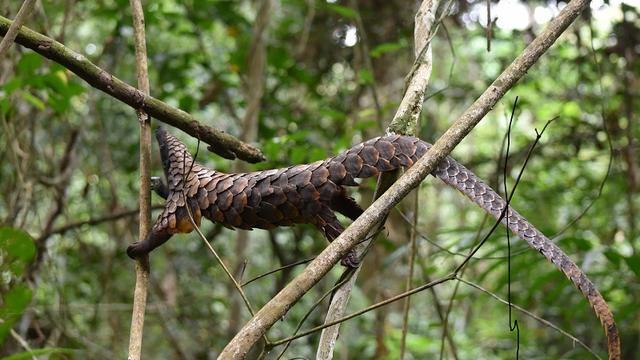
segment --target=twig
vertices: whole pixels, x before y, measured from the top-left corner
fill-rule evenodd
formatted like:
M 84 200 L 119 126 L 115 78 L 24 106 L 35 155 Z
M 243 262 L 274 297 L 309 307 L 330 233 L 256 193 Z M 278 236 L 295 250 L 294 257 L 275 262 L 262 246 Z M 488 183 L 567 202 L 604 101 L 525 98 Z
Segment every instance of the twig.
M 577 343 L 593 355 L 598 359 L 602 358 L 596 353 L 590 347 L 580 340 L 574 336 L 551 322 L 540 317 L 517 305 L 508 302 L 492 292 L 472 282 L 466 280 L 460 277 L 455 277 L 458 281 L 483 292 L 489 295 L 494 298 L 498 301 L 515 309 L 530 317 L 555 330 L 569 338 L 574 342 Z
M 285 270 L 299 265 L 308 263 L 312 261 L 315 257 L 311 257 L 306 259 L 300 260 L 290 264 L 286 265 L 280 267 L 261 274 L 250 279 L 242 283 L 241 286 L 244 287 L 248 285 L 253 282 L 277 272 Z
M 235 137 L 220 130 L 206 125 L 198 121 L 195 117 L 160 100 L 150 96 L 128 84 L 95 65 L 84 56 L 66 47 L 61 43 L 25 27 L 22 27 L 15 38 L 15 42 L 33 50 L 43 56 L 69 69 L 92 86 L 136 109 L 142 109 L 149 115 L 160 121 L 178 128 L 210 145 L 208 149 L 226 158 L 232 159 L 236 157 L 249 162 L 258 162 L 264 160 L 264 156 L 259 149 L 249 144 L 244 143 Z M 5 35 L 13 22 L 6 18 L 0 16 L 0 35 Z
M 405 290 L 409 290 L 411 288 L 413 280 L 414 265 L 417 251 L 417 228 L 419 208 L 419 192 L 417 188 L 414 192 L 414 203 L 412 224 L 409 245 L 409 259 L 408 257 L 409 270 L 406 277 Z M 400 359 L 404 360 L 406 348 L 406 337 L 408 332 L 409 322 L 410 299 L 408 296 L 403 303 L 403 319 L 400 346 Z M 436 302 L 438 309 L 440 305 Z
M 150 118 L 142 107 L 136 108 L 140 129 L 140 144 L 139 167 L 140 174 L 139 205 L 139 240 L 143 241 L 148 235 L 151 229 L 151 187 L 150 183 L 151 143 L 151 135 Z M 128 360 L 139 360 L 141 356 L 145 312 L 148 293 L 150 265 L 148 255 L 146 255 L 137 259 L 135 265 L 136 281 L 135 286 L 128 352 Z M 144 15 L 141 0 L 130 0 L 132 12 L 134 33 L 136 65 L 138 87 L 145 96 L 150 94 L 147 66 L 147 58 L 144 23 Z
M 73 129 L 71 132 L 70 137 L 59 165 L 59 172 L 61 179 L 60 183 L 55 186 L 55 197 L 53 206 L 48 215 L 42 234 L 46 234 L 50 233 L 54 223 L 63 212 L 69 184 L 72 172 L 73 163 L 73 159 L 75 155 L 75 150 L 79 137 L 79 130 Z M 42 264 L 47 251 L 47 244 L 49 237 L 41 235 L 36 243 L 37 252 L 35 260 L 29 266 L 25 274 L 25 278 L 35 282 L 35 276 Z
M 219 355 L 219 359 L 243 358 L 264 333 L 287 312 L 289 308 L 313 286 L 374 227 L 379 220 L 425 178 L 482 119 L 497 103 L 504 95 L 535 63 L 589 4 L 589 0 L 572 0 L 563 8 L 558 16 L 552 20 L 542 34 L 530 43 L 525 49 L 477 100 L 473 103 L 414 165 L 337 238 L 309 264 L 305 270 L 295 278 L 263 307 L 240 331 L 227 345 Z
M 602 80 L 603 76 L 601 66 L 598 60 L 597 55 L 593 41 L 593 30 L 590 25 L 590 32 L 591 50 L 594 62 L 596 66 L 596 71 L 598 75 L 598 86 L 601 100 L 600 103 L 600 115 L 602 119 L 602 127 L 606 137 L 607 146 L 609 153 L 606 172 L 599 184 L 596 194 L 592 196 L 588 203 L 575 218 L 570 221 L 555 234 L 551 238 L 555 240 L 584 217 L 592 207 L 601 197 L 605 186 L 611 174 L 615 153 L 612 140 L 612 135 L 607 123 L 607 116 L 605 106 L 606 98 L 609 94 L 605 92 Z
M 345 284 L 345 282 L 349 281 L 349 277 L 341 279 L 331 288 L 322 295 L 310 308 L 307 312 L 302 318 L 299 322 L 294 331 L 293 336 L 295 336 L 309 316 L 310 316 L 314 309 L 316 309 L 322 302 L 325 298 L 332 294 L 338 289 Z M 285 347 L 281 351 L 276 360 L 281 359 L 284 355 L 291 343 L 294 339 L 289 340 L 291 341 L 287 341 Z
M 19 10 L 17 14 L 15 19 L 4 35 L 4 37 L 0 43 L 0 58 L 3 57 L 5 52 L 9 49 L 11 45 L 14 41 L 21 27 L 31 12 L 36 1 L 37 0 L 25 0 Z
M 47 237 L 58 234 L 63 234 L 74 229 L 87 225 L 90 226 L 97 225 L 106 222 L 115 221 L 120 219 L 138 214 L 140 210 L 138 207 L 137 209 L 123 210 L 123 211 L 81 221 L 73 222 L 59 227 L 52 230 L 48 233 L 44 233 L 39 237 Z M 164 205 L 154 205 L 150 209 L 155 210 L 164 208 Z
M 373 65 L 368 44 L 368 40 L 367 33 L 365 28 L 358 8 L 358 4 L 356 0 L 351 0 L 350 5 L 355 11 L 355 20 L 358 31 L 359 30 L 361 39 L 360 46 L 365 67 L 371 74 L 372 80 L 368 85 L 371 91 L 371 94 L 377 114 L 376 119 L 380 130 L 384 129 L 383 120 L 383 113 L 378 94 Z
M 456 279 L 456 273 L 452 273 L 439 279 L 404 292 L 369 306 L 356 312 L 320 325 L 293 336 L 288 337 L 284 339 L 273 341 L 271 345 L 275 346 L 306 336 L 323 329 L 343 322 L 359 316 L 363 314 L 415 294 L 439 284 Z

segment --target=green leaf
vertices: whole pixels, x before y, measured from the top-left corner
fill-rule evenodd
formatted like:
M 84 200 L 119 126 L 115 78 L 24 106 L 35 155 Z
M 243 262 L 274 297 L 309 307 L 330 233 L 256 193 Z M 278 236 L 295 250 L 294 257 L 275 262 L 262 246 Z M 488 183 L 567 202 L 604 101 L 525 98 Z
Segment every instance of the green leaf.
M 4 98 L 0 98 L 0 110 L 1 114 L 5 116 L 9 113 L 9 109 L 11 108 L 10 103 L 7 97 L 2 97 Z
M 588 251 L 592 249 L 592 244 L 587 240 L 583 238 L 569 236 L 563 240 L 563 243 L 566 243 L 572 245 L 570 246 L 575 246 L 576 249 L 582 251 Z
M 370 84 L 374 82 L 374 77 L 372 73 L 372 72 L 367 69 L 363 69 L 358 72 L 359 83 L 364 84 Z
M 48 103 L 53 110 L 58 113 L 63 113 L 69 108 L 70 104 L 70 98 L 65 96 L 55 95 L 52 94 L 49 99 Z
M 37 349 L 31 351 L 27 351 L 11 355 L 3 358 L 2 360 L 14 360 L 31 359 L 35 356 L 47 355 L 58 354 L 68 354 L 74 351 L 74 349 L 62 348 L 43 348 Z
M 341 16 L 348 18 L 353 19 L 357 18 L 358 13 L 354 10 L 350 8 L 343 6 L 335 4 L 326 4 L 327 8 L 332 11 L 340 15 Z
M 5 320 L 0 323 L 0 344 L 2 344 L 16 321 L 20 318 L 22 314 L 31 301 L 32 295 L 32 290 L 23 284 L 14 285 L 9 292 L 5 294 L 3 298 L 4 302 L 3 307 L 0 308 L 0 319 Z
M 627 265 L 633 271 L 636 276 L 636 277 L 640 278 L 640 256 L 638 255 L 631 255 L 633 256 L 625 257 L 624 259 Z
M 614 250 L 610 249 L 605 251 L 604 250 L 604 254 L 607 259 L 612 263 L 617 266 L 620 266 L 621 260 L 624 258 L 619 253 Z
M 43 62 L 43 60 L 41 56 L 35 53 L 25 53 L 21 58 L 17 65 L 19 72 L 23 75 L 33 75 L 36 69 L 40 67 Z
M 41 111 L 43 111 L 46 107 L 43 101 L 38 98 L 30 93 L 26 92 L 25 91 L 22 95 L 23 99 L 24 99 L 31 104 L 36 108 Z
M 2 88 L 5 93 L 5 98 L 8 98 L 8 95 L 12 94 L 15 90 L 20 89 L 23 85 L 21 78 L 16 77 L 6 82 Z
M 25 263 L 31 261 L 34 257 L 36 253 L 36 249 L 33 238 L 26 232 L 22 230 L 10 227 L 0 227 L 0 249 L 5 250 L 8 256 L 19 259 L 25 262 Z
M 339 121 L 343 121 L 347 119 L 347 114 L 338 110 L 333 109 L 326 107 L 318 109 L 319 114 L 331 118 L 332 120 Z
M 299 164 L 304 163 L 307 158 L 308 154 L 308 149 L 305 147 L 297 147 L 292 150 L 291 156 L 291 160 L 293 164 Z
M 397 42 L 385 43 L 381 44 L 370 50 L 370 54 L 373 58 L 377 58 L 385 54 L 395 52 L 402 49 L 406 48 L 408 45 L 407 40 L 402 39 Z
M 566 117 L 575 118 L 579 117 L 581 113 L 581 109 L 578 103 L 577 103 L 573 101 L 570 101 L 563 104 L 562 109 L 562 115 Z

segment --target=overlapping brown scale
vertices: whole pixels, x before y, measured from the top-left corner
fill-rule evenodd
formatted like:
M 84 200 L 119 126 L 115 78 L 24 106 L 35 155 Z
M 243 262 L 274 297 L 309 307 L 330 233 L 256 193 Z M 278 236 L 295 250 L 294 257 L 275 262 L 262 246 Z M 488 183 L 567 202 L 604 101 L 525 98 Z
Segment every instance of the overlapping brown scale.
M 413 165 L 413 161 L 410 157 L 403 153 L 397 153 L 394 158 L 397 159 L 398 159 L 399 163 L 402 167 L 409 167 Z
M 216 187 L 215 191 L 218 193 L 221 193 L 226 190 L 232 187 L 233 185 L 233 180 L 231 176 L 227 175 L 219 180 Z
M 397 149 L 397 151 L 401 153 L 410 158 L 415 154 L 415 150 L 416 150 L 415 144 L 411 141 L 411 138 L 403 137 L 402 137 L 397 140 L 394 143 Z
M 271 177 L 271 185 L 274 186 L 279 187 L 283 187 L 287 185 L 289 177 L 289 175 L 286 169 L 284 169 Z
M 249 182 L 247 178 L 243 176 L 236 178 L 233 180 L 233 184 L 231 188 L 230 189 L 231 193 L 235 196 L 235 195 L 240 193 L 247 187 L 248 183 Z
M 277 206 L 287 202 L 287 197 L 284 192 L 282 188 L 273 186 L 272 189 L 271 193 L 266 196 L 262 197 L 263 202 L 267 202 L 271 204 L 272 205 Z
M 379 171 L 373 166 L 366 164 L 364 164 L 361 169 L 359 173 L 356 176 L 359 178 L 366 178 L 378 175 Z
M 290 184 L 283 188 L 284 193 L 287 198 L 287 202 L 290 203 L 295 206 L 299 206 L 301 204 L 302 200 L 302 199 L 298 191 L 296 186 L 292 184 Z
M 328 169 L 325 167 L 318 167 L 309 172 L 311 175 L 310 180 L 312 184 L 316 187 L 318 187 L 327 182 L 330 174 Z
M 278 210 L 284 214 L 286 214 L 286 218 L 291 219 L 298 219 L 300 218 L 300 214 L 299 210 L 295 205 L 290 202 L 285 202 L 279 205 L 278 206 Z
M 200 187 L 196 196 L 196 197 L 198 201 L 198 205 L 200 209 L 205 209 L 209 207 L 209 202 L 208 193 L 205 187 Z
M 224 216 L 223 212 L 219 209 L 218 208 L 216 204 L 215 203 L 211 205 L 210 206 L 205 213 L 205 216 L 210 219 L 214 221 L 222 224 L 224 221 Z
M 382 158 L 379 158 L 375 165 L 376 169 L 377 169 L 381 172 L 386 172 L 391 171 L 396 169 L 398 167 L 393 166 L 387 159 L 380 157 Z
M 329 180 L 327 180 L 327 181 L 323 183 L 316 187 L 320 195 L 320 200 L 325 202 L 330 203 L 332 199 L 338 192 L 338 188 L 335 183 Z
M 267 202 L 263 202 L 257 211 L 257 215 L 261 218 L 271 223 L 276 223 L 284 218 L 284 215 L 276 207 L 271 204 Z
M 246 207 L 247 203 L 247 195 L 243 192 L 241 192 L 233 196 L 233 200 L 232 207 L 238 210 L 239 211 L 241 211 Z
M 330 180 L 337 184 L 341 184 L 347 173 L 347 171 L 345 167 L 342 163 L 335 161 L 337 162 L 330 162 L 328 166 L 328 169 L 330 174 L 329 176 Z
M 375 146 L 371 145 L 368 145 L 363 147 L 363 148 L 358 155 L 360 156 L 365 164 L 370 164 L 368 165 L 374 164 L 378 161 L 379 157 L 379 153 Z
M 357 154 L 349 153 L 345 158 L 342 163 L 346 169 L 347 170 L 347 174 L 353 176 L 351 177 L 355 177 L 360 171 L 362 167 L 363 163 L 363 159 L 359 156 Z
M 375 147 L 379 154 L 379 157 L 384 159 L 389 160 L 394 157 L 395 153 L 395 148 L 391 142 L 384 138 L 381 138 L 374 143 L 374 147 Z
M 232 191 L 226 190 L 220 193 L 219 192 L 217 199 L 216 204 L 218 208 L 222 211 L 226 211 L 229 207 L 231 207 L 233 200 L 233 196 L 231 192 Z
M 312 176 L 312 172 L 305 169 L 305 170 L 298 171 L 297 173 L 289 177 L 288 178 L 288 182 L 293 185 L 297 187 L 303 187 L 307 184 L 311 182 Z M 287 185 L 285 184 L 281 184 L 280 186 Z
M 238 212 L 234 207 L 229 208 L 222 213 L 224 213 L 225 223 L 233 227 L 237 227 L 241 225 L 242 223 L 242 219 Z

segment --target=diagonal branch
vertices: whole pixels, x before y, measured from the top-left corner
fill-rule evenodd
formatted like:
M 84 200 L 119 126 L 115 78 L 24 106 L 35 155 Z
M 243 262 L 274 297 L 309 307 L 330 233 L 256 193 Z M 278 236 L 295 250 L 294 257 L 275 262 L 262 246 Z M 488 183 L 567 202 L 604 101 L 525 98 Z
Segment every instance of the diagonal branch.
M 91 62 L 84 56 L 66 47 L 61 43 L 23 26 L 16 35 L 15 42 L 30 49 L 43 56 L 69 69 L 92 86 L 134 108 L 143 110 L 151 117 L 180 129 L 192 136 L 210 145 L 208 149 L 226 158 L 233 159 L 237 157 L 248 162 L 258 162 L 264 160 L 264 156 L 260 150 L 221 130 L 211 127 L 200 122 L 193 116 L 145 93 L 115 77 Z M 13 21 L 0 16 L 0 35 L 5 36 Z
M 453 124 L 435 143 L 431 149 L 419 160 L 394 184 L 318 256 L 313 262 L 263 307 L 241 330 L 227 345 L 220 354 L 219 359 L 242 358 L 269 328 L 279 319 L 344 256 L 368 233 L 383 216 L 434 170 L 437 164 L 445 158 L 497 103 L 526 73 L 589 4 L 589 0 L 573 0 L 566 5 L 557 17 L 550 22 L 548 26 L 502 73 L 489 87 Z

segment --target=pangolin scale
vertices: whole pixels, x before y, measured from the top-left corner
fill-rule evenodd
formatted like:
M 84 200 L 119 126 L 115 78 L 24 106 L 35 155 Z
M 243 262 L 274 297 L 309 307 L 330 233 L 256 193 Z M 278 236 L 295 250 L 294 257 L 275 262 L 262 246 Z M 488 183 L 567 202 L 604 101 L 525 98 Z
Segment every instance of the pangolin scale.
M 416 137 L 393 135 L 378 137 L 357 145 L 334 157 L 309 164 L 291 166 L 286 168 L 244 173 L 227 174 L 208 169 L 195 162 L 185 145 L 163 128 L 159 128 L 156 133 L 167 182 L 167 186 L 155 184 L 158 191 L 166 200 L 164 211 L 160 214 L 147 239 L 132 244 L 127 250 L 128 256 L 135 258 L 148 253 L 165 242 L 175 233 L 187 233 L 193 230 L 186 206 L 190 208 L 196 224 L 204 217 L 230 228 L 250 229 L 255 228 L 268 229 L 302 223 L 314 224 L 330 241 L 334 239 L 345 229 L 334 214 L 341 213 L 354 221 L 364 210 L 347 194 L 344 187 L 357 185 L 354 179 L 371 177 L 403 167 L 409 167 L 432 146 Z M 610 359 L 619 358 L 619 337 L 612 313 L 600 293 L 579 267 L 558 247 L 510 206 L 502 223 L 544 256 L 566 275 L 587 299 L 599 318 L 607 336 Z M 506 203 L 500 196 L 473 173 L 450 157 L 440 163 L 432 174 L 457 189 L 487 212 L 496 218 L 500 217 Z M 356 266 L 358 260 L 353 252 L 343 259 L 343 265 Z

